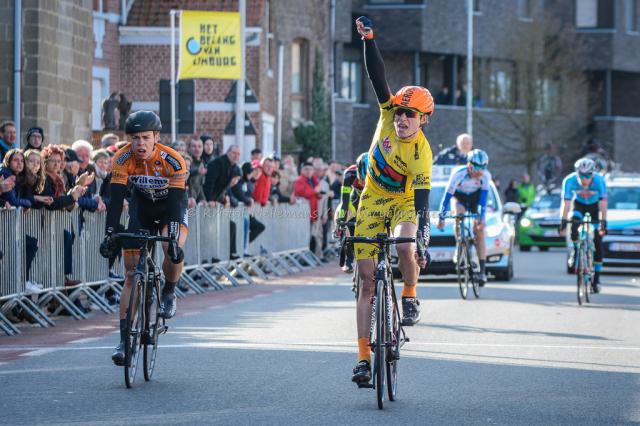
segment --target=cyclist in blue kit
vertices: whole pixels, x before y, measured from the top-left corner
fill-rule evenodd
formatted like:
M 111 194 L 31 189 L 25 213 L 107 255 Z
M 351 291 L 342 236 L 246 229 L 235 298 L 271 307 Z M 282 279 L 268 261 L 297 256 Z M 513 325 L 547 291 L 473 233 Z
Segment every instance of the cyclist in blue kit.
M 562 196 L 563 202 L 560 231 L 561 235 L 564 235 L 570 211 L 571 211 L 571 224 L 570 237 L 573 243 L 573 249 L 570 254 L 568 265 L 570 269 L 574 269 L 578 245 L 578 228 L 585 214 L 589 213 L 595 230 L 594 235 L 595 252 L 594 257 L 594 268 L 595 272 L 592 285 L 594 293 L 598 293 L 600 289 L 600 274 L 602 267 L 602 236 L 606 234 L 607 198 L 607 189 L 603 176 L 596 172 L 596 164 L 592 159 L 584 157 L 575 162 L 575 171 L 564 178 L 562 186 Z

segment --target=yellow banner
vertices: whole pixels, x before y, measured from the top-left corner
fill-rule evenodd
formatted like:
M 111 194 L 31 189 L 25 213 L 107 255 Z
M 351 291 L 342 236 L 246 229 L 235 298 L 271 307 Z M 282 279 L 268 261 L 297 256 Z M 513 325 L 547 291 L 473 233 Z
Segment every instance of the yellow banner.
M 215 79 L 241 79 L 241 63 L 240 14 L 236 12 L 216 12 L 182 11 L 180 22 L 180 55 L 178 79 L 208 78 Z

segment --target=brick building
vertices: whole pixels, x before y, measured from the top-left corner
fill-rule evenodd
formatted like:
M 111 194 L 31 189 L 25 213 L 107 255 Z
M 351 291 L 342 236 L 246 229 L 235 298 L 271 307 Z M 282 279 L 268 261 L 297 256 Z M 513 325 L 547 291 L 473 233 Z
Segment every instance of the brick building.
M 586 133 L 578 143 L 597 138 L 622 166 L 623 170 L 639 170 L 640 152 L 632 136 L 640 131 L 640 109 L 634 99 L 640 98 L 640 6 L 638 0 L 513 0 L 474 0 L 474 143 L 488 152 L 496 175 L 505 179 L 518 176 L 523 172 L 523 166 L 515 162 L 513 152 L 506 145 L 519 149 L 521 141 L 514 137 L 513 118 L 524 112 L 500 108 L 500 98 L 505 96 L 517 99 L 520 67 L 512 51 L 504 47 L 539 25 L 544 14 L 558 20 L 584 47 L 578 65 L 592 86 L 579 93 L 557 91 L 561 100 L 569 99 L 585 111 Z M 336 29 L 334 39 L 336 56 L 335 105 L 337 158 L 352 159 L 369 146 L 378 115 L 374 96 L 362 64 L 361 42 L 354 30 L 354 18 L 365 14 L 374 21 L 378 43 L 385 61 L 389 83 L 393 91 L 406 84 L 425 85 L 436 97 L 436 111 L 430 124 L 424 129 L 434 152 L 453 144 L 457 135 L 466 130 L 466 108 L 456 100 L 455 89 L 462 89 L 466 74 L 466 0 L 337 0 Z M 537 143 L 541 154 L 543 143 L 559 141 L 556 126 L 550 125 Z M 566 167 L 570 167 L 578 155 L 577 149 L 560 146 Z M 438 96 L 444 87 L 449 87 L 449 98 Z
M 324 64 L 327 88 L 333 88 L 334 156 L 348 163 L 368 147 L 378 115 L 374 97 L 362 65 L 361 43 L 354 30 L 354 17 L 366 14 L 374 20 L 390 83 L 394 90 L 405 84 L 424 84 L 438 97 L 435 116 L 425 130 L 435 152 L 454 143 L 456 135 L 465 130 L 465 106 L 459 105 L 455 89 L 462 89 L 466 68 L 466 0 L 247 0 L 246 58 L 247 84 L 251 91 L 247 106 L 251 142 L 269 152 L 276 148 L 278 115 L 282 121 L 281 143 L 293 142 L 293 126 L 310 118 L 312 72 L 318 51 Z M 124 93 L 136 109 L 146 108 L 160 111 L 161 102 L 167 105 L 170 49 L 169 12 L 173 7 L 188 10 L 238 10 L 238 0 L 53 0 L 47 1 L 23 0 L 22 133 L 34 123 L 45 127 L 46 141 L 67 143 L 101 130 L 101 101 L 114 92 Z M 599 138 L 626 170 L 640 163 L 640 153 L 631 142 L 640 129 L 640 110 L 636 106 L 640 93 L 640 43 L 638 0 L 513 0 L 474 0 L 474 134 L 476 145 L 489 151 L 493 168 L 503 178 L 519 175 L 523 169 L 506 145 L 518 150 L 523 142 L 514 136 L 512 118 L 524 112 L 500 108 L 500 98 L 518 98 L 518 74 L 522 69 L 512 54 L 504 43 L 539 25 L 543 11 L 561 20 L 585 47 L 579 65 L 591 83 L 591 89 L 562 95 L 580 105 L 595 105 L 584 115 L 588 125 L 586 138 Z M 232 141 L 234 112 L 233 80 L 201 80 L 180 86 L 182 108 L 193 111 L 193 124 L 179 135 L 184 139 L 208 133 L 218 140 Z M 0 1 L 0 82 L 0 119 L 12 118 L 13 45 L 13 1 Z M 554 127 L 550 127 L 537 143 L 557 140 Z M 282 55 L 282 92 L 278 91 L 279 51 Z M 562 152 L 568 165 L 577 154 L 567 149 Z M 278 114 L 278 96 L 282 97 L 282 114 Z M 444 86 L 449 88 L 449 97 L 442 96 Z
M 283 45 L 283 88 L 282 141 L 286 143 L 293 138 L 292 125 L 306 118 L 309 112 L 311 70 L 315 59 L 312 53 L 317 49 L 325 52 L 328 45 L 326 25 L 328 10 L 328 0 L 301 2 L 294 0 L 248 0 L 246 22 L 246 77 L 248 93 L 246 107 L 249 120 L 245 129 L 248 135 L 255 134 L 255 144 L 268 153 L 275 149 L 277 107 L 278 46 Z M 120 0 L 96 1 L 94 3 L 94 30 L 96 45 L 93 72 L 93 130 L 100 130 L 100 101 L 113 92 L 122 92 L 133 102 L 132 109 L 148 109 L 160 111 L 160 104 L 168 99 L 168 81 L 170 77 L 170 9 L 238 11 L 238 2 L 225 0 L 203 1 L 139 0 L 128 2 L 130 9 L 123 14 Z M 192 129 L 178 133 L 184 139 L 206 133 L 214 136 L 214 140 L 231 142 L 234 137 L 224 138 L 225 134 L 234 133 L 235 81 L 198 79 L 193 82 L 193 98 L 186 107 L 194 109 L 194 121 Z M 161 90 L 161 80 L 165 86 Z
M 21 139 L 29 127 L 36 125 L 43 127 L 46 143 L 70 143 L 79 138 L 86 138 L 89 134 L 92 52 L 92 29 L 91 0 L 57 0 L 44 2 L 35 0 L 23 0 L 22 4 L 21 95 Z M 0 120 L 13 119 L 14 49 L 14 22 L 15 0 L 0 1 Z

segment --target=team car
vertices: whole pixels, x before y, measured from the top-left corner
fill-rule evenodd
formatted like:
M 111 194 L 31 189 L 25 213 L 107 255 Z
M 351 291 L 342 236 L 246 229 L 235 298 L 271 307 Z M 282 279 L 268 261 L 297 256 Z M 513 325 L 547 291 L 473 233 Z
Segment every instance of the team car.
M 520 212 L 520 206 L 516 203 L 508 203 L 503 206 L 497 191 L 492 181 L 488 195 L 485 227 L 487 256 L 486 265 L 486 272 L 501 281 L 508 281 L 513 278 L 514 270 L 513 247 L 514 249 L 515 235 L 514 216 Z M 455 265 L 453 261 L 455 249 L 454 219 L 446 218 L 444 230 L 438 230 L 435 226 L 431 226 L 431 235 L 429 247 L 431 262 L 427 269 L 421 270 L 421 275 L 432 274 L 438 275 L 455 274 Z M 438 210 L 442 201 L 451 172 L 459 166 L 433 166 L 432 181 L 430 196 L 431 223 L 435 224 L 438 220 Z M 391 258 L 394 273 L 398 276 L 397 263 L 397 257 L 392 249 Z
M 606 176 L 606 181 L 608 198 L 607 233 L 603 239 L 603 267 L 625 267 L 636 268 L 640 267 L 640 174 L 613 173 Z
M 532 205 L 527 209 L 518 222 L 516 229 L 517 241 L 521 251 L 528 251 L 533 247 L 537 247 L 541 251 L 547 251 L 549 247 L 565 247 L 566 243 L 565 238 L 560 235 L 558 230 L 560 225 L 561 192 L 561 188 L 552 188 L 547 190 L 539 188 L 538 193 Z

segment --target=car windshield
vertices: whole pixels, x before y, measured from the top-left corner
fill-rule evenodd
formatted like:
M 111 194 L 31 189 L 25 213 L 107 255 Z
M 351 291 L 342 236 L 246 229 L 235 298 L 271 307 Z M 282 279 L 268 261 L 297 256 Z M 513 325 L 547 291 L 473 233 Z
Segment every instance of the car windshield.
M 559 209 L 561 202 L 561 197 L 559 193 L 557 194 L 547 194 L 539 195 L 535 200 L 532 206 L 532 208 L 540 210 L 551 209 Z
M 429 206 L 431 211 L 435 211 L 439 210 L 441 205 L 445 190 L 445 186 L 433 186 L 430 192 L 429 202 Z M 492 187 L 488 196 L 487 203 L 488 211 L 495 211 L 497 202 L 496 203 L 495 193 Z
M 608 197 L 608 208 L 616 210 L 636 210 L 640 209 L 640 187 L 618 186 L 620 187 L 612 186 L 607 187 Z

